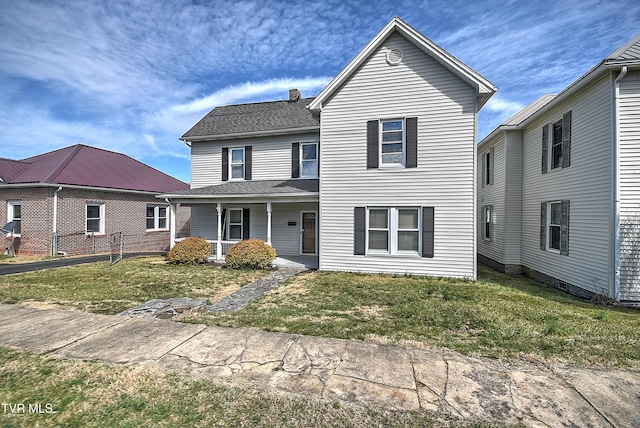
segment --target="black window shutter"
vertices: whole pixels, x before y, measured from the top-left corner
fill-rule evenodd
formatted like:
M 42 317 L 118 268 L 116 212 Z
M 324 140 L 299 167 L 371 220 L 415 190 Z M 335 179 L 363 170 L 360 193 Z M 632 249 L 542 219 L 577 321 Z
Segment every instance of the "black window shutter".
M 367 122 L 367 169 L 378 168 L 379 150 L 379 120 L 371 120 Z
M 570 201 L 568 200 L 561 200 L 561 212 L 560 243 L 560 255 L 569 255 L 569 223 Z
M 562 141 L 562 167 L 565 168 L 570 166 L 571 162 L 571 132 L 572 112 L 570 111 L 563 115 Z
M 547 226 L 546 222 L 547 210 L 547 203 L 542 201 L 541 206 L 540 229 L 540 249 L 542 250 L 546 250 L 546 230 Z
M 229 159 L 228 148 L 224 147 L 226 148 L 222 148 L 222 181 L 228 181 L 229 165 Z
M 542 130 L 542 174 L 546 174 L 548 166 L 548 140 L 549 124 L 545 124 Z
M 244 168 L 245 172 L 244 180 L 251 180 L 252 178 L 252 146 L 245 146 L 244 150 L 245 162 Z
M 489 184 L 492 185 L 494 184 L 494 173 L 495 165 L 494 152 L 494 148 L 493 146 L 490 150 L 489 157 L 489 174 L 488 181 L 489 179 Z
M 422 257 L 429 258 L 434 258 L 434 207 L 422 207 Z
M 250 209 L 246 208 L 245 207 L 242 211 L 243 219 L 243 231 L 242 238 L 243 240 L 250 239 Z
M 417 117 L 410 117 L 406 119 L 406 168 L 413 168 L 417 167 L 417 158 L 418 154 L 417 141 Z
M 354 207 L 354 255 L 365 255 L 366 231 L 366 207 Z
M 293 144 L 292 142 L 291 165 L 291 177 L 294 178 L 299 178 L 300 173 L 299 148 L 299 143 L 295 142 Z

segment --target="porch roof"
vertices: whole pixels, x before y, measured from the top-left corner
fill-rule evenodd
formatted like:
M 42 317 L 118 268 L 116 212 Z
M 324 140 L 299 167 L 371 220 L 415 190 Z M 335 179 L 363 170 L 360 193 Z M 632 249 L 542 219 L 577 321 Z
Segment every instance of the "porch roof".
M 175 192 L 168 194 L 158 195 L 158 198 L 165 198 L 183 200 L 216 199 L 255 198 L 294 197 L 319 197 L 319 179 L 291 179 L 289 180 L 261 180 L 239 181 L 229 181 L 221 184 Z

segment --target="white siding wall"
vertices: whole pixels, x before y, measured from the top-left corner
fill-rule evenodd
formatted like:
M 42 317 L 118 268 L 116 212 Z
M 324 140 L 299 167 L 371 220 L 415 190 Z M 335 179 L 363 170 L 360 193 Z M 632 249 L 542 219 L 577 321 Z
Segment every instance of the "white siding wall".
M 484 144 L 482 148 L 478 150 L 477 172 L 478 192 L 479 196 L 478 211 L 478 253 L 484 256 L 503 264 L 505 263 L 503 255 L 504 251 L 504 240 L 505 168 L 505 147 L 504 132 L 502 132 L 492 141 Z M 494 180 L 492 185 L 488 185 L 482 186 L 483 174 L 482 170 L 483 166 L 482 157 L 493 147 L 494 155 Z M 492 205 L 494 217 L 493 220 L 493 241 L 483 240 L 484 218 L 483 206 Z
M 305 134 L 228 140 L 217 142 L 193 142 L 191 150 L 191 188 L 199 188 L 222 183 L 222 147 L 237 147 L 252 146 L 252 180 L 285 180 L 291 178 L 291 143 L 296 142 L 311 142 L 319 140 L 319 132 Z
M 620 192 L 621 199 L 620 210 L 621 237 L 620 266 L 620 300 L 640 300 L 640 72 L 630 72 L 622 80 L 620 86 Z
M 475 277 L 474 178 L 475 138 L 475 90 L 398 34 L 393 34 L 384 44 L 323 107 L 321 135 L 321 242 L 320 269 L 380 272 L 411 272 L 416 274 L 470 277 Z M 435 258 L 427 258 L 400 256 L 354 256 L 354 206 L 399 206 L 435 206 Z M 418 168 L 383 170 L 366 168 L 366 132 L 368 120 L 418 116 Z M 400 47 L 404 52 L 404 64 L 390 67 L 385 60 L 386 48 Z
M 523 129 L 523 151 L 522 221 L 522 265 L 596 293 L 611 295 L 609 256 L 612 249 L 610 245 L 610 226 L 612 173 L 611 169 L 612 139 L 612 101 L 609 77 L 605 76 L 575 97 L 550 110 Z M 572 110 L 571 166 L 565 169 L 551 171 L 543 176 L 541 169 L 542 128 L 544 124 L 560 119 L 563 113 Z M 564 256 L 540 249 L 540 208 L 541 202 L 561 199 L 570 199 L 569 236 L 569 256 Z
M 521 241 L 522 219 L 522 193 L 523 153 L 522 131 L 505 131 L 505 161 L 504 165 L 505 171 L 504 204 L 504 263 L 507 265 L 521 265 Z

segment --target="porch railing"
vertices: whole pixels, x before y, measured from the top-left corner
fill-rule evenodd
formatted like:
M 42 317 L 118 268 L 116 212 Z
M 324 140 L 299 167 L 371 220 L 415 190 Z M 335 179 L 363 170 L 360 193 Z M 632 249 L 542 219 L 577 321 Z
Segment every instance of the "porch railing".
M 224 258 L 224 256 L 229 248 L 234 244 L 238 242 L 239 241 L 223 241 L 225 240 L 221 241 L 222 245 L 222 253 L 221 258 Z M 212 257 L 216 258 L 217 254 L 217 241 L 215 240 L 206 240 L 210 245 L 211 249 L 210 251 Z M 184 237 L 180 238 L 176 238 L 175 241 L 176 243 L 184 240 L 187 237 Z

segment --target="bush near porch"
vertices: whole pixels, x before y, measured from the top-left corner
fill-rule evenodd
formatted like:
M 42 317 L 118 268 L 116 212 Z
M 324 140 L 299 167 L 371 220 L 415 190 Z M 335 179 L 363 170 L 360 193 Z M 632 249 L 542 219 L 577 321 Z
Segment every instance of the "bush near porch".
M 230 247 L 225 256 L 225 262 L 228 267 L 236 269 L 243 268 L 266 269 L 273 261 L 277 255 L 275 249 L 261 240 L 257 239 L 250 239 L 238 242 Z
M 211 250 L 210 244 L 205 239 L 196 237 L 191 237 L 179 242 L 168 252 L 166 257 L 169 262 L 173 264 L 188 264 L 192 265 L 205 263 L 210 254 Z

